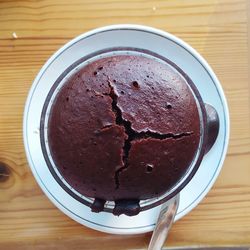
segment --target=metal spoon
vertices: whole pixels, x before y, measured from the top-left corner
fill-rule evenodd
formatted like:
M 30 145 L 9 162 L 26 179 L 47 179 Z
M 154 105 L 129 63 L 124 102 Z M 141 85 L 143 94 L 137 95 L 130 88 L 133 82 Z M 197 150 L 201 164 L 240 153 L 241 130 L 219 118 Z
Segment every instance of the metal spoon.
M 169 201 L 163 204 L 154 230 L 152 235 L 148 249 L 149 250 L 161 250 L 167 237 L 169 231 L 171 227 L 178 208 L 179 202 L 179 193 L 178 195 L 174 197 Z

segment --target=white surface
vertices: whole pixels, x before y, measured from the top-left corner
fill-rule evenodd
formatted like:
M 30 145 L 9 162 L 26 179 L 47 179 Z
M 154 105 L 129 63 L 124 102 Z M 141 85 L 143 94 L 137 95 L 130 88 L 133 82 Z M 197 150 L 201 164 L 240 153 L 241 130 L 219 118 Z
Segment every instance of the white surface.
M 211 188 L 221 169 L 225 157 L 229 139 L 229 117 L 227 105 L 221 86 L 218 80 L 212 70 L 203 58 L 193 49 L 183 41 L 168 33 L 148 27 L 135 25 L 116 25 L 102 28 L 91 31 L 79 36 L 65 45 L 54 54 L 46 63 L 42 68 L 35 80 L 30 91 L 26 104 L 24 116 L 24 125 L 23 130 L 25 148 L 29 164 L 34 175 L 38 183 L 45 193 L 56 206 L 73 219 L 82 224 L 91 228 L 105 232 L 119 234 L 132 234 L 148 232 L 153 230 L 156 221 L 159 213 L 160 207 L 155 208 L 142 212 L 138 216 L 130 217 L 123 215 L 118 217 L 108 213 L 103 212 L 98 214 L 92 213 L 90 209 L 73 198 L 55 181 L 46 165 L 41 148 L 39 131 L 41 112 L 46 97 L 52 85 L 64 70 L 77 60 L 84 56 L 99 50 L 111 47 L 133 47 L 150 50 L 159 54 L 169 59 L 175 63 L 188 74 L 197 87 L 202 97 L 204 102 L 211 104 L 215 107 L 219 115 L 220 123 L 220 128 L 218 137 L 214 146 L 204 158 L 199 169 L 191 181 L 180 193 L 180 205 L 175 220 L 179 219 L 189 212 L 201 201 Z

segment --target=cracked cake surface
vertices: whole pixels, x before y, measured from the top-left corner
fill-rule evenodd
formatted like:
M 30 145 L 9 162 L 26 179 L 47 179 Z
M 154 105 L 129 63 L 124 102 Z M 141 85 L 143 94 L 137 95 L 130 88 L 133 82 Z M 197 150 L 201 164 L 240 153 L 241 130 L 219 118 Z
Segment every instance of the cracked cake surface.
M 136 201 L 157 197 L 164 193 L 176 184 L 186 172 L 192 161 L 198 148 L 200 137 L 200 123 L 199 114 L 195 99 L 185 79 L 173 66 L 139 55 L 118 55 L 99 59 L 90 63 L 74 73 L 66 82 L 57 95 L 51 109 L 48 127 L 48 140 L 52 157 L 60 173 L 73 188 L 83 195 L 96 198 L 96 203 L 103 205 L 106 200 L 117 201 L 117 213 L 122 202 L 131 200 Z

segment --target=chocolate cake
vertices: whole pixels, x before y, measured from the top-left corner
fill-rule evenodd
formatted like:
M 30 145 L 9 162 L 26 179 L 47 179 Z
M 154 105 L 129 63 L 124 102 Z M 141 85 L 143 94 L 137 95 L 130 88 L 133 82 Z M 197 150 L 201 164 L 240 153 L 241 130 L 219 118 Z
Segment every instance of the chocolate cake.
M 90 63 L 74 73 L 66 82 L 57 95 L 51 109 L 48 127 L 48 140 L 52 157 L 60 173 L 71 186 L 80 193 L 86 196 L 96 198 L 92 210 L 101 211 L 106 200 L 116 202 L 115 214 L 123 213 L 122 206 L 132 202 L 135 215 L 139 210 L 138 201 L 160 196 L 176 184 L 186 172 L 192 161 L 198 148 L 200 137 L 200 122 L 198 108 L 194 97 L 184 77 L 171 65 L 140 55 L 117 55 L 99 59 Z

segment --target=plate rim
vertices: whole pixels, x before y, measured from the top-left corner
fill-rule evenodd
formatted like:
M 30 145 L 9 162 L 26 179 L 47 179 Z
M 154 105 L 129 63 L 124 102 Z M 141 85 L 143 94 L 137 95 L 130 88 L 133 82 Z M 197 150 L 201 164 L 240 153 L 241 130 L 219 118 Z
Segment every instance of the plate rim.
M 211 188 L 216 180 L 220 172 L 224 162 L 229 142 L 229 136 L 230 126 L 228 105 L 221 85 L 217 77 L 205 59 L 194 49 L 188 44 L 179 38 L 167 32 L 147 26 L 130 24 L 121 24 L 117 25 L 110 25 L 95 29 L 85 33 L 81 34 L 65 44 L 50 57 L 42 67 L 32 83 L 25 105 L 23 123 L 23 134 L 25 150 L 29 165 L 35 178 L 43 192 L 47 195 L 54 205 L 70 217 L 80 223 L 93 229 L 108 233 L 117 234 L 138 234 L 151 231 L 154 225 L 147 225 L 140 229 L 136 228 L 115 228 L 99 225 L 96 223 L 85 219 L 84 223 L 78 219 L 75 213 L 66 209 L 49 191 L 40 179 L 40 176 L 35 171 L 31 157 L 27 149 L 28 145 L 26 138 L 26 131 L 28 111 L 28 105 L 31 101 L 33 93 L 43 73 L 58 56 L 66 49 L 80 40 L 98 33 L 113 30 L 131 30 L 146 31 L 157 35 L 157 34 L 174 42 L 182 47 L 188 52 L 197 60 L 199 61 L 201 65 L 207 72 L 209 76 L 215 85 L 221 100 L 223 108 L 225 121 L 225 142 L 218 166 L 211 179 L 206 187 L 195 200 L 193 203 L 179 213 L 176 218 L 177 220 L 189 213 L 205 196 Z

